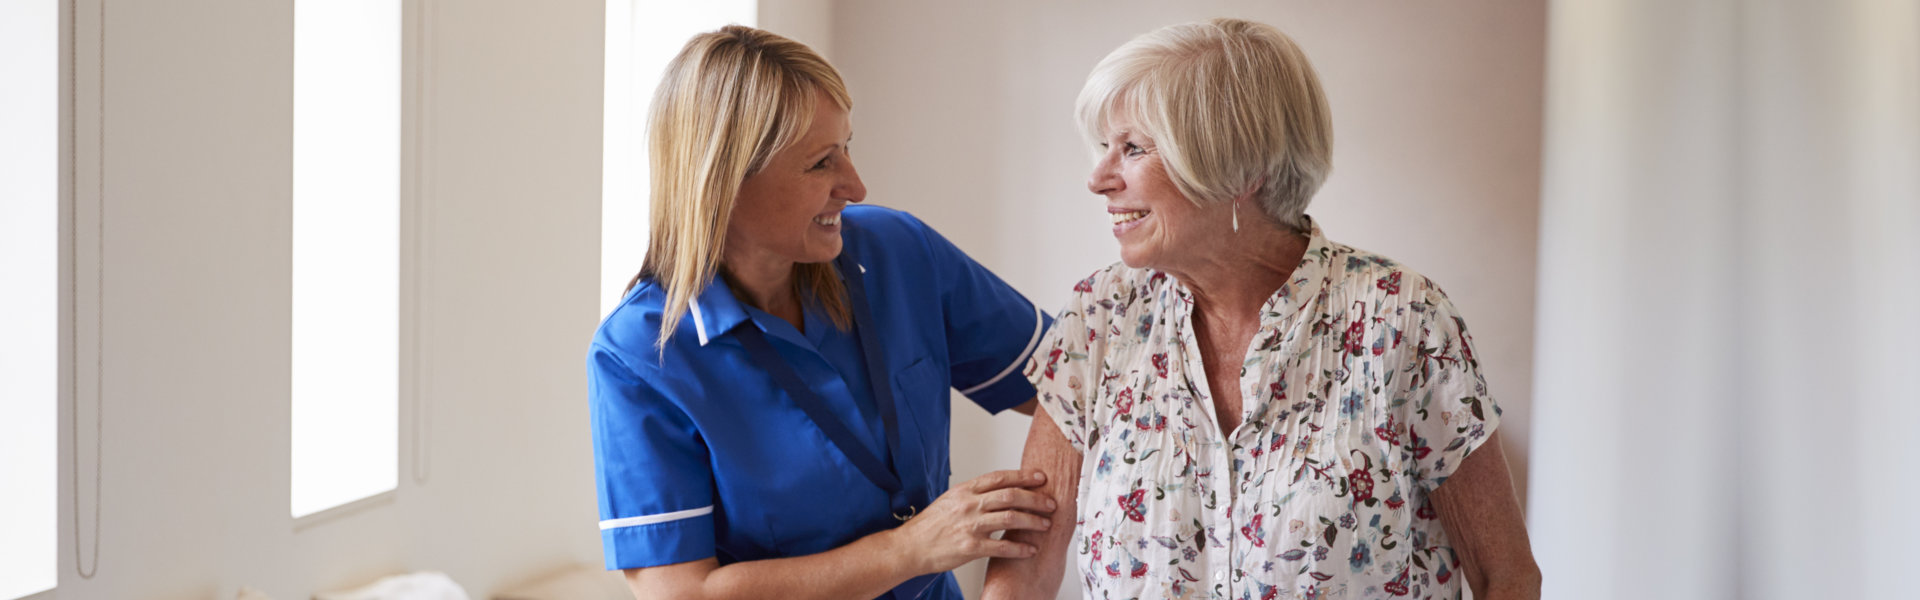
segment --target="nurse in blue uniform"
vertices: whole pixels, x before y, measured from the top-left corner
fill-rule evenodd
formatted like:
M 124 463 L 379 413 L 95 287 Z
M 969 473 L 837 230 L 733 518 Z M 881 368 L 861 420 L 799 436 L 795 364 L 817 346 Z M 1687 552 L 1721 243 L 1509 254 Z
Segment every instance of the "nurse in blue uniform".
M 1052 320 L 914 216 L 894 210 L 859 205 L 866 193 L 851 161 L 850 99 L 836 71 L 806 46 L 764 31 L 734 26 L 695 37 L 669 66 L 649 116 L 653 212 L 648 256 L 630 291 L 596 333 L 587 363 L 603 545 L 608 569 L 623 569 L 637 598 L 962 598 L 949 570 L 980 557 L 1030 557 L 1033 547 L 991 537 L 999 531 L 1048 529 L 1055 502 L 1037 491 L 1043 476 L 1037 471 L 1000 471 L 948 488 L 950 388 L 992 413 L 1012 408 L 1030 415 L 1034 388 L 1017 373 Z

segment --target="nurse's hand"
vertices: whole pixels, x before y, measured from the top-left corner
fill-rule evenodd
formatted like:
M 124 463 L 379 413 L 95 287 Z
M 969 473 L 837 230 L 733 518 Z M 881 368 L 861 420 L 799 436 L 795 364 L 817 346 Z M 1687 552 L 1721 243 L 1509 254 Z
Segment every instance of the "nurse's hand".
M 983 475 L 952 488 L 916 516 L 892 531 L 904 549 L 917 562 L 921 573 L 945 572 L 982 557 L 1023 558 L 1033 556 L 1036 550 L 1032 545 L 991 538 L 993 533 L 1008 530 L 1046 531 L 1051 525 L 1049 518 L 1056 505 L 1053 500 L 1036 489 L 1045 483 L 1045 475 L 1037 469 L 997 471 Z

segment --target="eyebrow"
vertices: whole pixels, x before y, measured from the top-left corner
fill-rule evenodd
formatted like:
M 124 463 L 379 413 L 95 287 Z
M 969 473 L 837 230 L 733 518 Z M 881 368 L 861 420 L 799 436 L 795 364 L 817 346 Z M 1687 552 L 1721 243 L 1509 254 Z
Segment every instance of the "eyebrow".
M 853 139 L 853 135 L 849 135 L 845 141 L 829 143 L 825 145 L 817 147 L 809 156 L 822 154 L 822 152 L 849 145 Z

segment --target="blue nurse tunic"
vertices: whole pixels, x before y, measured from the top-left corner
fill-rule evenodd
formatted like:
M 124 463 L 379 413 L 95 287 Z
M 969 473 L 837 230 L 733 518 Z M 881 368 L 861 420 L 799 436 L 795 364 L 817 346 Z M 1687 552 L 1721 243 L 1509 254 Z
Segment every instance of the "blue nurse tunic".
M 836 328 L 812 306 L 805 309 L 805 330 L 743 303 L 717 278 L 698 296 L 661 353 L 655 347 L 667 295 L 654 281 L 643 280 L 600 325 L 587 360 L 601 532 L 608 569 L 666 565 L 714 557 L 722 564 L 820 553 L 897 525 L 889 493 L 870 480 L 743 346 L 738 328 L 754 327 L 828 410 L 870 455 L 880 457 L 922 506 L 948 489 L 950 387 L 992 413 L 1032 399 L 1036 391 L 1018 372 L 1053 319 L 926 225 L 905 212 L 871 206 L 849 206 L 842 212 L 844 277 L 861 277 L 884 378 L 871 379 L 860 336 Z M 897 598 L 962 598 L 950 573 L 908 582 L 888 594 Z M 889 452 L 871 380 L 888 382 L 897 410 L 898 452 Z

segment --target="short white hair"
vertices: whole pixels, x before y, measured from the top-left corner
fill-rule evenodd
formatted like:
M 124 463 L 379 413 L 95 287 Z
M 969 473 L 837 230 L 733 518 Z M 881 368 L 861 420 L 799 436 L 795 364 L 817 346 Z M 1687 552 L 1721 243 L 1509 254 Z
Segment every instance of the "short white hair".
M 1243 20 L 1221 18 L 1171 26 L 1138 36 L 1110 53 L 1091 71 L 1075 105 L 1081 134 L 1097 145 L 1104 142 L 1115 116 L 1129 119 L 1140 133 L 1154 140 L 1176 189 L 1197 203 L 1226 202 L 1247 193 L 1274 221 L 1297 231 L 1306 231 L 1305 209 L 1331 169 L 1332 137 L 1330 110 L 1316 73 L 1294 41 L 1272 26 Z

